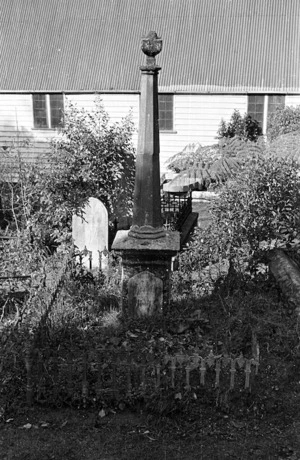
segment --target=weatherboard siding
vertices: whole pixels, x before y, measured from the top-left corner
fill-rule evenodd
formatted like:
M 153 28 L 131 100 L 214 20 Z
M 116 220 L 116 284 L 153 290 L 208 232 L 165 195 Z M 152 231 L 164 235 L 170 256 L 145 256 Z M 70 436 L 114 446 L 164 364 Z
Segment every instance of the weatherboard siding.
M 198 142 L 203 145 L 211 145 L 217 142 L 216 138 L 218 128 L 222 118 L 227 122 L 230 118 L 234 109 L 238 109 L 242 114 L 246 112 L 247 108 L 247 95 L 196 95 L 174 94 L 174 133 L 160 132 L 161 170 L 165 170 L 167 159 L 181 151 L 187 144 Z
M 285 99 L 285 105 L 288 106 L 299 106 L 300 104 L 300 95 L 287 95 Z
M 247 111 L 247 95 L 203 94 L 174 94 L 174 130 L 170 132 L 160 132 L 160 145 L 161 171 L 164 172 L 169 158 L 182 150 L 187 144 L 198 142 L 203 145 L 210 145 L 216 142 L 217 131 L 222 118 L 227 122 L 230 118 L 234 109 L 238 109 L 242 115 Z M 57 134 L 57 130 L 33 129 L 32 94 L 14 94 L 0 94 L 0 146 L 10 146 L 13 141 L 23 154 L 25 159 L 32 161 L 38 161 L 49 149 L 49 140 Z M 139 93 L 124 94 L 110 93 L 108 94 L 99 94 L 105 108 L 113 122 L 119 121 L 131 111 L 136 129 L 133 138 L 134 145 L 137 146 L 139 111 Z M 91 93 L 84 93 L 80 94 L 69 94 L 65 97 L 80 108 L 93 111 L 96 95 Z M 300 95 L 286 95 L 286 105 L 300 106 Z M 26 139 L 30 141 L 30 147 L 21 146 Z
M 115 94 L 103 94 L 70 94 L 66 95 L 66 99 L 77 106 L 78 108 L 92 111 L 95 107 L 95 101 L 98 96 L 103 104 L 105 110 L 107 111 L 112 122 L 120 122 L 122 118 L 127 117 L 131 111 L 132 115 L 132 120 L 136 128 L 133 138 L 135 146 L 137 142 L 137 131 L 139 115 L 139 94 Z
M 160 132 L 160 145 L 161 167 L 163 172 L 166 168 L 166 163 L 169 158 L 182 150 L 188 143 L 199 142 L 205 146 L 216 142 L 217 131 L 222 118 L 227 120 L 231 117 L 233 110 L 237 109 L 244 113 L 247 107 L 247 97 L 243 95 L 196 95 L 174 94 L 174 132 Z M 25 139 L 29 140 L 31 144 L 30 148 L 22 148 L 26 158 L 31 160 L 37 159 L 49 149 L 49 140 L 57 134 L 57 130 L 33 129 L 32 98 L 30 94 L 1 94 L 0 99 L 0 146 L 10 145 L 13 140 L 20 146 Z M 105 109 L 109 114 L 112 122 L 119 121 L 132 111 L 132 118 L 136 128 L 133 138 L 134 145 L 137 146 L 139 110 L 139 94 L 99 94 Z M 95 106 L 95 94 L 68 94 L 65 98 L 80 109 L 93 110 Z
M 49 149 L 50 140 L 57 135 L 58 130 L 52 129 L 33 129 L 33 119 L 32 94 L 0 94 L 0 149 L 3 147 L 8 147 L 8 151 L 14 145 L 22 153 L 24 160 L 34 161 L 38 161 Z M 138 119 L 138 108 L 139 98 L 138 94 L 120 94 L 106 95 L 104 94 L 100 96 L 102 100 L 105 108 L 109 114 L 112 122 L 119 121 L 124 117 L 128 115 L 130 110 L 132 110 L 133 116 L 133 122 L 137 127 Z M 80 109 L 84 108 L 89 111 L 94 109 L 95 94 L 70 94 L 65 97 Z M 137 129 L 133 138 L 135 145 L 137 140 Z M 28 140 L 30 144 L 29 146 L 24 146 L 24 142 Z
M 160 160 L 162 172 L 166 169 L 166 163 L 169 158 L 182 150 L 188 143 L 199 142 L 204 145 L 214 144 L 216 140 L 217 131 L 222 118 L 228 121 L 232 114 L 234 109 L 238 109 L 243 114 L 247 109 L 247 95 L 196 95 L 174 94 L 174 128 L 173 132 L 160 132 Z M 139 108 L 139 94 L 99 94 L 100 97 L 112 121 L 118 121 L 132 110 L 133 120 L 138 130 Z M 66 97 L 79 108 L 83 107 L 88 110 L 92 110 L 94 106 L 95 94 L 71 94 Z M 133 138 L 135 146 L 137 143 L 137 130 Z
M 32 98 L 31 94 L 0 94 L 0 153 L 2 149 L 2 157 L 11 150 L 22 154 L 22 158 L 27 161 L 39 161 L 43 153 L 47 152 L 49 148 L 49 141 L 57 131 L 53 130 L 39 130 L 33 129 L 33 121 Z

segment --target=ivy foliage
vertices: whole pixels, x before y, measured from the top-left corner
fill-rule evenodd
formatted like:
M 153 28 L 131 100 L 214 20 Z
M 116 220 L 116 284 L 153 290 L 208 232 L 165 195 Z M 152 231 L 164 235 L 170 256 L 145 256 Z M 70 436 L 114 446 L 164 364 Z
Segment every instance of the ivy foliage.
M 272 141 L 284 134 L 300 131 L 300 106 L 295 107 L 289 106 L 284 107 L 277 107 L 275 111 L 268 117 L 267 124 L 267 136 L 270 141 Z

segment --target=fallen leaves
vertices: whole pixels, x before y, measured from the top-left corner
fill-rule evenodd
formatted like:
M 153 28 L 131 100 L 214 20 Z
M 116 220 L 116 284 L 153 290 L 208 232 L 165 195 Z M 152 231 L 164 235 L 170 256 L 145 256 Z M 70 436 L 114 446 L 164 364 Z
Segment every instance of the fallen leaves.
M 20 429 L 25 430 L 29 430 L 32 428 L 37 429 L 41 428 L 45 429 L 50 427 L 50 423 L 45 421 L 39 421 L 38 424 L 29 423 L 29 422 L 25 424 L 18 427 Z M 9 419 L 5 422 L 8 423 L 14 420 L 15 419 Z

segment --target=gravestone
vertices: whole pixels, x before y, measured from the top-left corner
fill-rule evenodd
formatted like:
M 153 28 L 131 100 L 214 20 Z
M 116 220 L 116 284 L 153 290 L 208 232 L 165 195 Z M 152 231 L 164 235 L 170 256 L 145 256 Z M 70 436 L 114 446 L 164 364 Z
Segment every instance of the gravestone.
M 98 269 L 100 264 L 100 258 L 102 251 L 107 250 L 108 246 L 108 215 L 107 210 L 103 203 L 98 198 L 90 198 L 83 211 L 83 217 L 73 215 L 72 222 L 72 235 L 74 244 L 80 252 L 87 250 L 91 252 L 92 268 L 90 265 L 89 256 L 87 255 L 82 258 L 82 264 L 87 268 Z M 104 268 L 103 263 L 100 268 Z
M 131 316 L 137 315 L 139 317 L 152 315 L 158 313 L 162 313 L 163 307 L 163 280 L 148 271 L 140 272 L 128 280 L 128 302 Z

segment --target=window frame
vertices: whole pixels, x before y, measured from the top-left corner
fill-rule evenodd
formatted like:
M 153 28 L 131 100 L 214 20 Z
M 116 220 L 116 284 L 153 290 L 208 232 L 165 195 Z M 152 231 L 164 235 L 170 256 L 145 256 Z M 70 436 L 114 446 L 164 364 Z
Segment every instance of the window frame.
M 159 93 L 158 96 L 158 111 L 159 131 L 163 133 L 174 133 L 174 94 L 172 93 Z M 161 105 L 163 103 L 168 104 L 168 103 L 172 105 L 171 109 L 166 107 L 162 110 Z M 164 101 L 160 100 L 164 97 L 170 97 L 169 101 Z M 162 118 L 162 114 L 171 114 L 171 117 L 168 117 Z M 170 121 L 172 126 L 165 127 L 165 123 L 169 123 L 167 122 Z M 163 127 L 162 123 L 164 123 Z
M 258 121 L 262 129 L 263 129 L 264 124 L 265 106 L 265 95 L 263 94 L 248 94 L 247 109 L 247 114 L 249 114 L 254 120 Z M 257 108 L 258 106 L 262 106 L 262 110 L 258 112 Z M 250 110 L 250 106 L 254 106 L 256 110 Z M 255 98 L 255 100 L 250 100 L 250 98 Z M 257 114 L 262 114 L 258 118 Z M 259 102 L 258 98 L 262 98 Z
M 64 93 L 33 93 L 32 96 L 33 121 L 33 129 L 40 130 L 56 130 L 63 126 L 63 121 L 62 121 L 57 125 L 53 126 L 52 119 L 52 118 L 51 95 L 58 95 L 62 96 L 62 103 L 63 107 L 62 111 L 64 109 L 65 101 L 65 97 Z M 44 96 L 45 96 L 45 113 L 46 125 L 48 126 L 37 126 L 36 121 L 35 112 L 36 110 L 34 98 L 35 95 Z
M 286 94 L 278 93 L 250 93 L 246 96 L 248 96 L 247 101 L 247 114 L 251 115 L 255 120 L 257 118 L 250 112 L 249 111 L 249 106 L 250 102 L 249 101 L 250 97 L 256 96 L 260 96 L 263 97 L 263 115 L 262 122 L 260 122 L 263 134 L 265 135 L 267 131 L 267 123 L 268 115 L 274 111 L 270 111 L 270 107 L 269 100 L 270 102 L 270 97 L 278 97 L 283 98 L 283 102 L 273 105 L 278 107 L 283 105 L 285 108 L 285 102 Z

